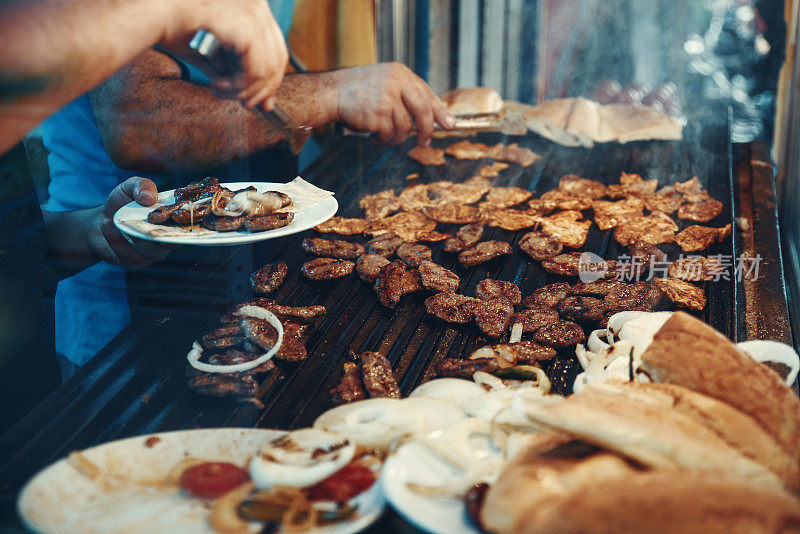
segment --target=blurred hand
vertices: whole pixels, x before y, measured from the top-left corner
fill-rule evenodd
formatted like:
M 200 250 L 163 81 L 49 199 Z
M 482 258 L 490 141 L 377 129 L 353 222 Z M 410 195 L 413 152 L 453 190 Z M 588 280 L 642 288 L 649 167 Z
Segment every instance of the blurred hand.
M 115 212 L 130 202 L 135 201 L 144 206 L 151 206 L 157 202 L 158 196 L 156 185 L 148 178 L 134 177 L 127 180 L 115 188 L 108 197 L 106 203 L 98 212 L 87 233 L 87 241 L 90 251 L 99 259 L 108 263 L 129 268 L 140 268 L 157 262 L 165 257 L 172 247 L 147 241 L 126 237 L 117 229 L 112 220 Z
M 333 73 L 337 100 L 337 118 L 355 130 L 377 133 L 384 143 L 399 144 L 411 136 L 416 125 L 419 146 L 429 146 L 435 123 L 447 129 L 454 127 L 455 119 L 427 84 L 402 63 L 385 63 L 339 70 Z
M 184 47 L 197 30 L 203 28 L 215 34 L 221 43 L 232 49 L 241 56 L 244 70 L 243 90 L 236 96 L 244 101 L 249 108 L 260 104 L 269 110 L 273 108 L 277 89 L 283 79 L 288 61 L 288 51 L 280 28 L 273 16 L 266 0 L 181 0 L 173 3 L 176 9 L 174 29 L 165 36 L 163 45 Z M 217 80 L 216 84 L 229 90 L 232 80 Z

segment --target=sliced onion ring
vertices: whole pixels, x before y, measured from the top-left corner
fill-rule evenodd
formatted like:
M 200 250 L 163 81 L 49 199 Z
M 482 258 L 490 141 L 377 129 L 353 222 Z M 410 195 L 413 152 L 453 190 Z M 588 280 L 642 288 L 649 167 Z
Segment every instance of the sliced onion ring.
M 253 317 L 266 320 L 277 330 L 277 340 L 274 346 L 267 352 L 254 360 L 237 364 L 216 364 L 204 363 L 199 361 L 203 353 L 203 349 L 199 342 L 195 341 L 190 351 L 187 355 L 187 360 L 192 367 L 200 371 L 211 373 L 231 373 L 248 371 L 257 367 L 272 358 L 281 347 L 283 339 L 283 327 L 279 319 L 273 313 L 266 309 L 256 306 L 244 306 L 235 312 L 236 315 Z

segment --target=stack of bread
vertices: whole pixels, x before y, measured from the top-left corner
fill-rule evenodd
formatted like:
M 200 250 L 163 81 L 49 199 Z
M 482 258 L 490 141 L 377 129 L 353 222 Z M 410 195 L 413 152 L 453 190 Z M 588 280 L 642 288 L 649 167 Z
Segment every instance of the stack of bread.
M 486 496 L 479 515 L 484 530 L 497 533 L 672 532 L 756 532 L 771 533 L 800 532 L 800 398 L 774 371 L 745 354 L 719 332 L 691 316 L 677 311 L 662 327 L 642 356 L 642 366 L 654 382 L 647 384 L 592 384 L 562 402 L 528 407 L 528 420 L 547 432 L 506 465 Z
M 642 105 L 624 104 L 602 104 L 580 97 L 548 100 L 533 106 L 509 100 L 504 101 L 498 92 L 481 86 L 451 90 L 442 98 L 453 114 L 459 116 L 490 115 L 495 117 L 495 125 L 492 129 L 512 134 L 521 134 L 516 131 L 517 125 L 522 125 L 522 135 L 528 130 L 562 145 L 591 147 L 596 143 L 616 142 L 621 143 L 644 140 L 682 140 L 682 123 L 677 119 L 655 108 Z

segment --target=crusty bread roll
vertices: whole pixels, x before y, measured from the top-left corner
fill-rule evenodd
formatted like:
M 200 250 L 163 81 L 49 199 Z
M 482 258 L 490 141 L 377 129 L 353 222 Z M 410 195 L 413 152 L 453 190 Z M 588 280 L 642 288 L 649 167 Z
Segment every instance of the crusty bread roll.
M 541 456 L 534 449 L 529 449 L 516 457 L 504 468 L 495 484 L 491 485 L 481 509 L 480 517 L 483 528 L 492 533 L 501 534 L 517 532 L 536 514 L 540 507 L 551 501 L 560 499 L 584 485 L 626 476 L 635 470 L 619 457 L 604 453 L 595 454 L 585 459 L 573 458 L 549 458 Z
M 458 88 L 445 93 L 442 97 L 442 101 L 446 104 L 453 115 L 468 115 L 495 114 L 501 111 L 503 104 L 503 100 L 500 94 L 496 91 L 492 89 L 483 87 L 472 87 L 468 88 Z
M 703 322 L 683 312 L 676 312 L 655 335 L 653 341 L 642 355 L 642 365 L 654 380 L 681 385 L 727 403 L 753 418 L 773 437 L 796 462 L 800 462 L 800 400 L 795 392 L 784 383 L 777 373 L 743 353 L 727 338 Z
M 734 449 L 709 428 L 676 410 L 665 408 L 662 401 L 645 399 L 645 394 L 634 400 L 623 394 L 590 384 L 582 391 L 573 395 L 562 402 L 544 406 L 529 406 L 527 416 L 535 425 L 559 433 L 565 433 L 577 439 L 630 458 L 645 466 L 668 470 L 691 469 L 727 474 L 760 483 L 783 486 L 782 480 L 765 467 Z
M 610 104 L 601 107 L 599 111 L 599 120 L 600 124 L 598 132 L 594 139 L 598 142 L 605 142 L 616 141 L 623 144 L 631 141 L 659 139 L 670 140 L 680 140 L 682 136 L 682 124 L 669 115 L 651 107 L 626 104 Z
M 601 106 L 596 102 L 581 97 L 574 99 L 574 104 L 569 115 L 566 127 L 567 132 L 577 137 L 583 146 L 591 147 L 595 142 L 599 140 L 600 126 L 600 112 Z
M 647 402 L 660 404 L 665 410 L 673 409 L 711 430 L 726 443 L 748 458 L 755 461 L 768 469 L 782 479 L 787 488 L 800 492 L 800 465 L 751 417 L 723 402 L 678 385 L 659 383 L 628 383 L 626 384 L 596 384 L 600 389 L 621 394 L 633 402 Z
M 800 503 L 790 495 L 778 489 L 756 485 L 722 476 L 682 472 L 647 472 L 585 484 L 562 499 L 545 504 L 529 516 L 529 520 L 521 522 L 516 532 L 535 534 L 608 534 L 631 533 L 666 534 L 735 534 L 739 533 L 784 534 L 800 532 Z

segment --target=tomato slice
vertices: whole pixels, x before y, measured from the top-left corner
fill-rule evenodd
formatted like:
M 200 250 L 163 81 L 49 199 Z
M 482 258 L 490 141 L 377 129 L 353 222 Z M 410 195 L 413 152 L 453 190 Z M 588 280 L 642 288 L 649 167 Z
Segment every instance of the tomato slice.
M 324 501 L 345 502 L 369 488 L 376 480 L 375 473 L 364 465 L 357 463 L 350 463 L 340 470 L 314 485 L 307 488 L 309 499 L 315 501 Z
M 233 464 L 225 462 L 206 462 L 186 469 L 183 473 L 180 480 L 181 487 L 195 497 L 206 498 L 216 498 L 240 486 L 250 479 L 247 471 Z

